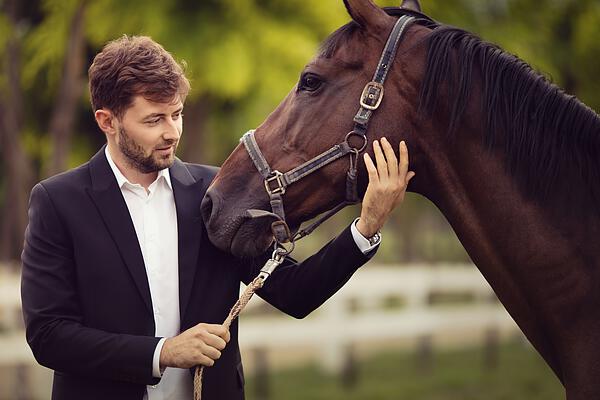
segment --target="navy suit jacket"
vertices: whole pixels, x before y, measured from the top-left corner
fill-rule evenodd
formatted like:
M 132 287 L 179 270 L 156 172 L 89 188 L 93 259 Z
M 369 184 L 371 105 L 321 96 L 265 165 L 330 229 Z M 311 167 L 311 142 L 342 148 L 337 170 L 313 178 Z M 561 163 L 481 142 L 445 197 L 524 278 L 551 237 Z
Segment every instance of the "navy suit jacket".
M 38 363 L 54 370 L 52 399 L 142 399 L 146 385 L 160 382 L 152 376 L 153 353 L 160 338 L 154 336 L 155 329 L 150 292 L 142 255 L 128 209 L 102 149 L 86 164 L 37 184 L 31 192 L 28 225 L 22 257 L 22 302 L 28 342 Z M 189 164 L 176 160 L 170 171 L 177 212 L 178 233 L 180 318 L 182 332 L 200 322 L 221 324 L 238 297 L 240 281 L 249 282 L 257 275 L 266 257 L 242 261 L 215 248 L 207 238 L 200 212 L 200 203 L 218 168 Z M 340 288 L 369 257 L 359 251 L 348 228 L 316 254 L 299 264 L 290 258 L 276 271 L 259 294 L 273 305 L 300 319 L 315 309 Z M 214 366 L 204 369 L 203 400 L 243 399 L 244 380 L 237 337 L 238 327 L 236 321 L 231 327 L 231 340 Z

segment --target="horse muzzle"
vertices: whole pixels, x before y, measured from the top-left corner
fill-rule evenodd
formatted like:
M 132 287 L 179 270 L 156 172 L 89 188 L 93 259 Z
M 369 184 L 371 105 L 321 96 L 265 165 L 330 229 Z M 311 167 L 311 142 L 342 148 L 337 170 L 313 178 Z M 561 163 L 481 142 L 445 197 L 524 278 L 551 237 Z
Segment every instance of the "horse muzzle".
M 273 241 L 271 230 L 272 218 L 255 218 L 247 210 L 254 207 L 242 207 L 238 202 L 226 202 L 224 198 L 216 188 L 209 188 L 201 205 L 201 212 L 207 231 L 209 239 L 213 245 L 224 252 L 228 252 L 239 258 L 254 257 L 263 253 L 269 248 Z

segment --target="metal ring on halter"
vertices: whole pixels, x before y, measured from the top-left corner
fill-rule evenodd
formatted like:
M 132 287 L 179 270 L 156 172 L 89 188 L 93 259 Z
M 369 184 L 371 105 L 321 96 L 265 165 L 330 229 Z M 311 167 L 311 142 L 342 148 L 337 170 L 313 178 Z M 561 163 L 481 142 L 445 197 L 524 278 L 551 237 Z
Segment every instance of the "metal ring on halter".
M 281 243 L 276 243 L 275 246 L 274 250 L 272 254 L 272 258 L 278 261 L 280 261 L 286 256 L 292 253 L 295 247 L 295 242 L 291 240 L 290 244 L 290 248 L 288 249 L 284 247 Z
M 364 135 L 357 133 L 353 130 L 346 134 L 345 138 L 345 142 L 347 143 L 349 147 L 355 150 L 359 153 L 360 153 L 365 150 L 368 144 L 368 138 Z M 350 141 L 349 141 L 352 136 L 356 136 L 362 139 L 363 143 L 361 147 L 360 148 L 354 147 L 350 144 Z

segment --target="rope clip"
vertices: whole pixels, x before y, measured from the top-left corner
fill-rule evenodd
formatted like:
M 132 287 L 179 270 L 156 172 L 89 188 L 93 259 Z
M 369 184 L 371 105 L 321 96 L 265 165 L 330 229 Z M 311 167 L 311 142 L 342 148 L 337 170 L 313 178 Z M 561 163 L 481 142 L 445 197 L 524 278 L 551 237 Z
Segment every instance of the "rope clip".
M 278 266 L 281 265 L 287 253 L 285 249 L 280 248 L 276 248 L 273 252 L 272 257 L 268 260 L 260 271 L 258 278 L 262 279 L 263 284 Z

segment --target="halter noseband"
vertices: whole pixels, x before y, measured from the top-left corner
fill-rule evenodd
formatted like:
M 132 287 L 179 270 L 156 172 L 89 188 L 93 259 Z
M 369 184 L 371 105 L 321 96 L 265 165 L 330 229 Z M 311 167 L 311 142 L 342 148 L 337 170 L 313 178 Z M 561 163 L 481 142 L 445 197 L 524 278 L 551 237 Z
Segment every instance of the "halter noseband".
M 360 107 L 354 118 L 354 128 L 346 136 L 344 141 L 297 167 L 285 173 L 271 169 L 260 149 L 254 136 L 254 130 L 247 131 L 240 140 L 244 145 L 251 159 L 264 180 L 265 190 L 269 196 L 272 212 L 253 209 L 246 211 L 251 218 L 270 217 L 277 219 L 271 226 L 277 243 L 293 242 L 309 234 L 323 222 L 343 208 L 359 201 L 357 185 L 357 163 L 359 153 L 365 150 L 368 144 L 367 130 L 370 119 L 376 109 L 380 106 L 384 93 L 384 83 L 395 56 L 399 42 L 408 25 L 416 19 L 412 16 L 402 15 L 395 24 L 385 46 L 372 80 L 366 84 L 360 98 Z M 285 215 L 282 197 L 289 185 L 322 168 L 332 162 L 346 155 L 350 155 L 350 163 L 346 176 L 346 199 L 332 209 L 323 214 L 319 219 L 304 229 L 292 234 L 285 220 Z M 363 141 L 360 147 L 351 146 L 350 140 L 354 135 Z

